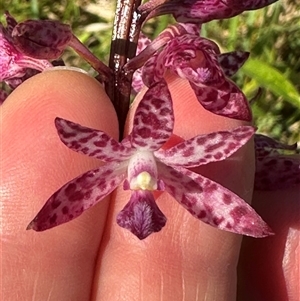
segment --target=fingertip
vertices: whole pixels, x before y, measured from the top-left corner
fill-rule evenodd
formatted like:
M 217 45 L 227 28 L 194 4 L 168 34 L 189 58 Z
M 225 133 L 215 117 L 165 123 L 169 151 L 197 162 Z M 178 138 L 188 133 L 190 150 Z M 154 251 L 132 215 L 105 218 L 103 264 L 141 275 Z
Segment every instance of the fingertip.
M 37 123 L 42 119 L 49 118 L 62 117 L 66 119 L 73 119 L 79 122 L 85 122 L 89 126 L 96 126 L 93 122 L 97 121 L 100 126 L 105 126 L 107 131 L 117 137 L 117 118 L 114 109 L 103 88 L 95 79 L 81 72 L 65 70 L 53 70 L 50 72 L 43 72 L 29 79 L 12 92 L 4 103 L 2 107 L 3 116 L 15 114 L 17 115 L 13 120 L 23 122 L 26 118 L 26 125 L 32 122 Z M 18 113 L 22 111 L 22 114 Z
M 0 108 L 1 116 L 1 124 L 0 128 L 2 164 L 1 168 L 2 176 L 0 183 L 0 195 L 3 219 L 2 224 L 3 235 L 7 240 L 4 252 L 15 260 L 5 259 L 4 266 L 8 271 L 23 270 L 27 272 L 16 275 L 11 273 L 6 274 L 8 281 L 22 283 L 16 293 L 31 299 L 33 278 L 37 281 L 37 288 L 35 292 L 38 299 L 46 299 L 50 289 L 54 299 L 66 299 L 75 296 L 82 299 L 88 298 L 93 276 L 95 258 L 104 227 L 108 205 L 107 199 L 103 201 L 74 221 L 40 234 L 33 231 L 24 231 L 32 228 L 30 221 L 51 195 L 64 184 L 68 181 L 85 172 L 99 166 L 99 161 L 77 153 L 69 149 L 60 141 L 54 122 L 56 117 L 64 118 L 89 127 L 102 130 L 114 137 L 118 138 L 118 124 L 115 111 L 102 86 L 94 79 L 82 73 L 71 71 L 62 70 L 42 73 L 27 80 L 12 93 Z M 8 285 L 3 295 L 9 298 L 12 287 Z M 57 279 L 57 284 L 54 289 L 48 284 Z M 33 253 L 34 257 L 28 258 L 28 254 Z
M 65 181 L 71 179 L 86 170 L 87 167 L 95 166 L 95 161 L 74 152 L 65 147 L 61 142 L 57 133 L 54 120 L 57 116 L 89 127 L 103 130 L 113 137 L 118 137 L 118 128 L 117 117 L 113 107 L 102 86 L 94 79 L 82 73 L 63 70 L 42 73 L 30 78 L 17 88 L 8 98 L 1 108 L 1 122 L 3 158 L 5 158 L 5 165 L 8 170 L 10 166 L 23 166 L 29 164 L 30 168 L 27 169 L 26 183 L 32 181 L 36 182 L 34 170 L 47 179 L 43 186 L 55 187 L 59 185 L 63 185 Z M 16 174 L 10 176 L 15 178 Z M 49 171 L 50 166 L 53 172 Z

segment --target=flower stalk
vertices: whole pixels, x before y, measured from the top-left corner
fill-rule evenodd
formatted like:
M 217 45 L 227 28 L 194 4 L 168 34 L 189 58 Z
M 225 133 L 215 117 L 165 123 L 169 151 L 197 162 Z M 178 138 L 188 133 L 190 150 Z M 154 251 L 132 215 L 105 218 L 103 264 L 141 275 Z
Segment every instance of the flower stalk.
M 111 68 L 113 80 L 105 84 L 106 91 L 116 110 L 119 122 L 119 133 L 120 139 L 122 139 L 126 117 L 129 109 L 131 88 L 132 74 L 124 72 L 123 67 L 128 61 L 130 59 L 134 57 L 136 51 L 140 28 L 141 28 L 140 16 L 137 10 L 138 6 L 141 4 L 141 0 L 118 0 L 117 4 L 112 36 L 109 66 Z

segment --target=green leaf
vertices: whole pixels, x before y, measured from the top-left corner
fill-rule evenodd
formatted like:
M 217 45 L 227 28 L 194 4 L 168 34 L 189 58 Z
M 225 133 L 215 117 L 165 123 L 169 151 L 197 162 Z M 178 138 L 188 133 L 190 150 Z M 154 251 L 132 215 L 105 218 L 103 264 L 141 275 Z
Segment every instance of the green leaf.
M 272 92 L 276 95 L 282 97 L 293 105 L 300 109 L 300 95 L 294 85 L 280 72 L 277 69 L 262 61 L 257 59 L 252 59 L 250 58 L 245 64 L 242 68 L 242 71 L 248 76 L 253 79 L 257 81 L 258 85 L 264 87 Z

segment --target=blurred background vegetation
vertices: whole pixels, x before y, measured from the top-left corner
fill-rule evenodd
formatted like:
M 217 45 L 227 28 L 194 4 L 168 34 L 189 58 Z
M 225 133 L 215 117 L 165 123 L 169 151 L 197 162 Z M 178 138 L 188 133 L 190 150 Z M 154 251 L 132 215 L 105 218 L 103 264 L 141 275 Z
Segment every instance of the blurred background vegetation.
M 235 82 L 240 86 L 249 99 L 255 95 L 258 88 L 262 88 L 262 94 L 252 105 L 253 112 L 258 131 L 269 135 L 283 142 L 293 143 L 300 140 L 300 7 L 300 3 L 293 0 L 285 0 L 276 3 L 266 8 L 244 13 L 236 17 L 227 20 L 215 21 L 205 24 L 202 29 L 202 35 L 215 41 L 220 47 L 222 52 L 237 50 L 250 51 L 250 58 L 234 78 Z M 19 22 L 28 19 L 49 19 L 58 20 L 71 25 L 76 36 L 96 54 L 104 63 L 108 61 L 111 34 L 114 12 L 115 1 L 109 0 L 75 0 L 71 1 L 31 0 L 24 1 L 20 0 L 2 0 L 0 4 L 1 22 L 5 24 L 3 13 L 7 9 Z M 162 16 L 147 23 L 143 30 L 149 36 L 155 36 L 169 24 L 175 21 L 169 16 Z M 67 50 L 63 57 L 67 65 L 78 66 L 92 72 L 87 64 L 78 57 L 72 50 Z

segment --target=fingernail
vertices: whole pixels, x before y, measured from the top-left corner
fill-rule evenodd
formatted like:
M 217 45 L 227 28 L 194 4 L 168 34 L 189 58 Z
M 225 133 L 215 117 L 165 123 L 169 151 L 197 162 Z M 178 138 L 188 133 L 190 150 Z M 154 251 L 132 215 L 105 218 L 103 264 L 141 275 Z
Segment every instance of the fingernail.
M 43 73 L 51 71 L 63 70 L 74 71 L 82 73 L 89 75 L 88 72 L 82 69 L 77 67 L 67 66 L 53 66 L 55 67 L 50 67 L 44 70 Z

